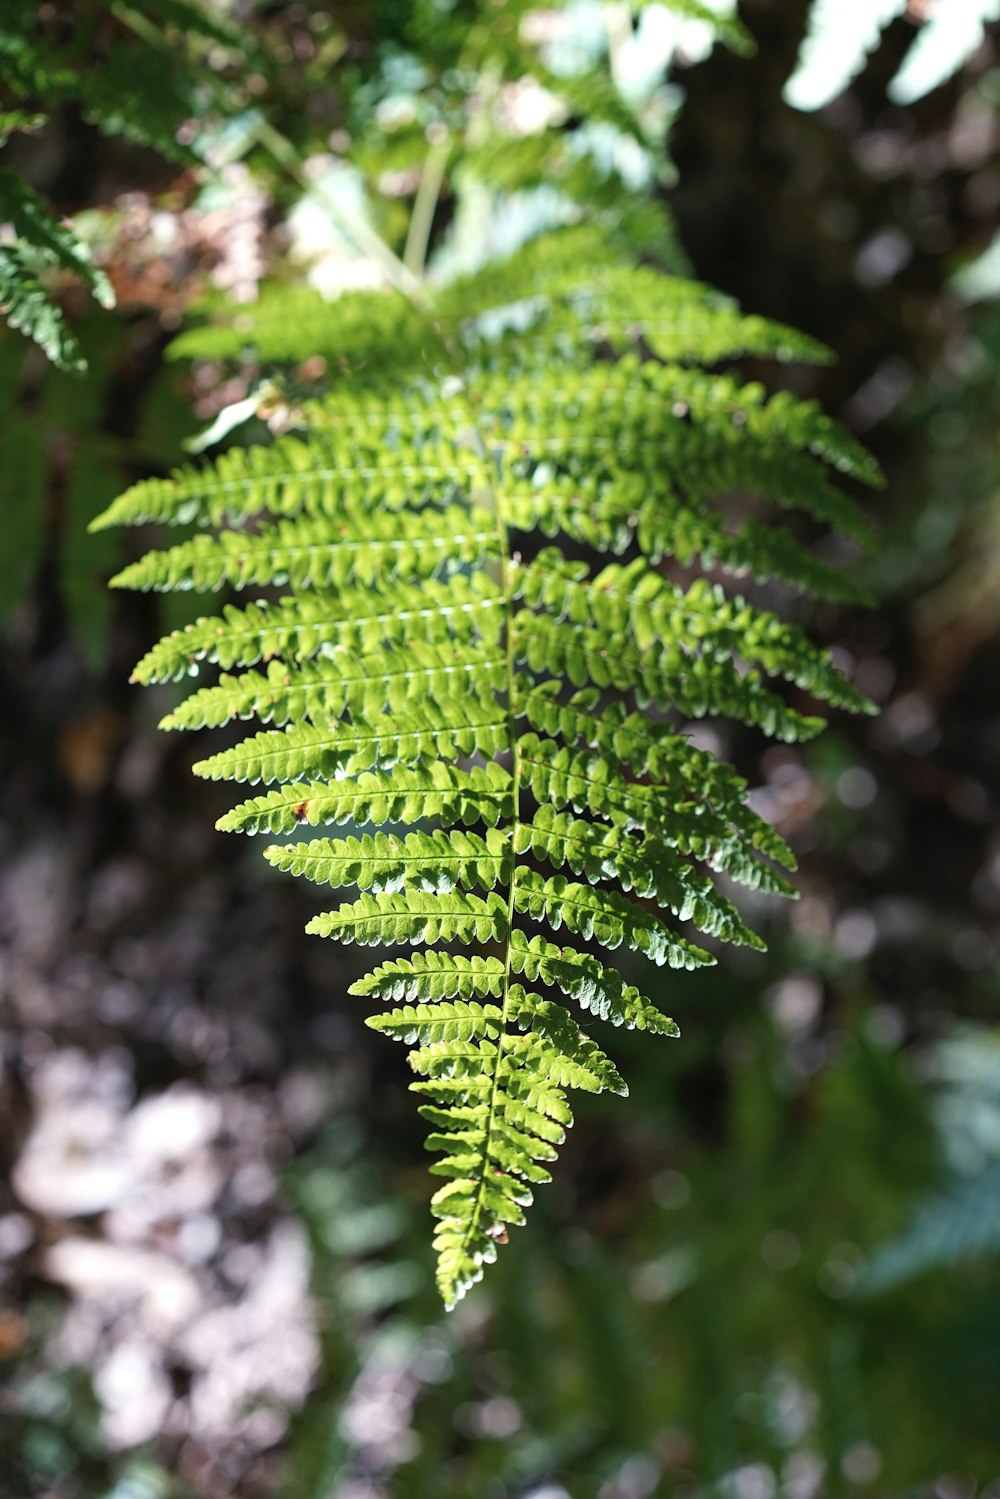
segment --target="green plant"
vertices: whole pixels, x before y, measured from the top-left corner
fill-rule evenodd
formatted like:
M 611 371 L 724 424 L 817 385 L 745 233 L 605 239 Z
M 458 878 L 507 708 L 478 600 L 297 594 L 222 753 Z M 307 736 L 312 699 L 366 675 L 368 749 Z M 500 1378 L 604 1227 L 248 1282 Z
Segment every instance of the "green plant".
M 218 68 L 206 65 L 205 55 L 211 47 L 246 61 L 248 38 L 192 0 L 153 0 L 138 11 L 123 3 L 44 6 L 13 0 L 0 19 L 0 150 L 23 135 L 42 131 L 60 113 L 158 153 L 181 166 L 199 163 L 207 120 L 234 112 L 244 103 L 240 90 L 227 84 Z M 0 169 L 0 228 L 6 226 L 7 238 L 0 241 L 0 311 L 11 326 L 35 341 L 58 368 L 81 374 L 87 364 L 54 294 L 52 275 L 61 272 L 82 280 L 103 308 L 114 307 L 115 293 L 106 275 L 93 264 L 89 246 L 18 170 Z M 181 130 L 197 117 L 201 121 L 186 143 Z
M 221 667 L 218 683 L 198 689 L 164 719 L 165 728 L 198 728 L 254 718 L 266 727 L 198 764 L 200 776 L 268 787 L 222 817 L 222 829 L 292 836 L 266 851 L 272 865 L 359 896 L 313 919 L 308 930 L 369 946 L 412 944 L 424 950 L 383 961 L 351 991 L 388 1004 L 368 1024 L 407 1044 L 442 1186 L 433 1199 L 440 1292 L 449 1307 L 479 1278 L 543 1181 L 572 1118 L 565 1091 L 627 1091 L 614 1063 L 553 992 L 602 1020 L 671 1037 L 677 1026 L 589 946 L 633 950 L 679 970 L 716 960 L 660 912 L 715 941 L 762 945 L 713 876 L 788 895 L 791 851 L 748 804 L 746 783 L 684 732 L 689 719 L 724 715 L 790 742 L 820 730 L 811 699 L 862 712 L 869 706 L 803 631 L 703 574 L 782 579 L 809 594 L 854 601 L 857 587 L 784 531 L 752 513 L 733 529 L 713 500 L 735 487 L 808 514 L 863 542 L 869 527 L 834 475 L 878 483 L 876 465 L 817 405 L 707 368 L 745 355 L 812 360 L 825 354 L 811 339 L 739 311 L 728 298 L 642 263 L 656 209 L 619 214 L 600 200 L 507 258 L 437 288 L 352 294 L 327 307 L 278 292 L 241 320 L 240 338 L 263 363 L 298 362 L 324 348 L 338 360 L 326 394 L 288 407 L 295 432 L 128 490 L 97 522 L 194 526 L 194 534 L 125 568 L 115 585 L 146 590 L 271 590 L 165 636 L 138 664 L 135 681 L 171 681 Z M 297 833 L 326 824 L 374 826 L 367 835 L 303 840 Z

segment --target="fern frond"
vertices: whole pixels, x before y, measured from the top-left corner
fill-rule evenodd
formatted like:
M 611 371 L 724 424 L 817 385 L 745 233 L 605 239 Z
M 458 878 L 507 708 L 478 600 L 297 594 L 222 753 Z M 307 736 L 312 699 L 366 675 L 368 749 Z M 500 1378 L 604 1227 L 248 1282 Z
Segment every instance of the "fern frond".
M 584 875 L 592 885 L 602 880 L 614 881 L 627 893 L 650 899 L 703 932 L 729 942 L 763 948 L 760 938 L 746 927 L 733 904 L 720 894 L 709 877 L 696 875 L 691 868 L 675 861 L 676 843 L 653 835 L 637 840 L 620 828 L 604 828 L 555 810 L 549 805 L 541 806 L 531 821 L 520 823 L 514 852 L 529 854 L 557 869 L 567 865 L 575 875 Z
M 0 311 L 8 324 L 34 341 L 57 368 L 77 373 L 86 368 L 75 337 L 70 331 L 62 312 L 48 294 L 38 276 L 17 246 L 0 245 Z
M 513 1024 L 535 1037 L 543 1038 L 541 1056 L 547 1063 L 547 1076 L 563 1087 L 575 1087 L 592 1092 L 610 1091 L 620 1096 L 628 1096 L 628 1088 L 613 1062 L 589 1035 L 581 1031 L 561 1005 L 524 990 L 523 986 L 515 984 L 509 988 L 509 1013 Z
M 736 302 L 698 282 L 675 277 L 666 278 L 650 268 L 622 266 L 613 262 L 582 277 L 577 263 L 556 274 L 535 274 L 533 295 L 538 299 L 535 320 L 520 340 L 535 348 L 577 344 L 582 351 L 604 342 L 623 355 L 641 340 L 661 361 L 708 365 L 748 355 L 774 358 L 780 361 L 830 362 L 831 354 L 822 344 L 794 330 L 760 317 L 743 315 Z M 485 287 L 488 308 L 495 308 L 494 293 Z
M 762 852 L 786 868 L 795 868 L 794 856 L 781 839 L 741 801 L 730 801 L 714 785 L 704 786 L 699 800 L 695 776 L 671 785 L 669 781 L 652 784 L 627 780 L 621 762 L 541 739 L 532 732 L 519 737 L 518 747 L 523 779 L 539 803 L 557 809 L 572 807 L 575 811 L 595 813 L 624 828 L 647 832 L 679 853 L 705 861 L 712 869 L 723 870 L 738 882 L 773 893 L 792 894 L 792 887 L 757 855 Z M 669 754 L 671 772 L 680 769 L 684 762 Z M 622 747 L 634 747 L 630 739 Z
M 640 707 L 675 708 L 689 718 L 700 718 L 710 714 L 730 716 L 788 742 L 808 739 L 823 729 L 823 720 L 786 707 L 779 697 L 762 686 L 758 672 L 741 673 L 730 658 L 707 649 L 702 653 L 673 641 L 656 654 L 640 651 L 629 637 L 523 611 L 516 614 L 511 625 L 517 656 L 536 675 L 556 676 L 579 688 L 587 684 L 632 694 Z
M 417 889 L 447 892 L 457 889 L 493 889 L 500 883 L 511 860 L 509 832 L 488 828 L 485 836 L 461 830 L 445 832 L 411 832 L 402 838 L 382 833 L 357 838 L 320 840 L 276 846 L 265 850 L 265 857 L 276 867 L 334 887 L 355 886 L 362 890 L 392 891 Z
M 513 887 L 513 909 L 557 931 L 564 926 L 569 931 L 613 951 L 623 946 L 643 953 L 657 964 L 686 969 L 713 964 L 717 960 L 673 931 L 659 917 L 614 892 L 599 891 L 556 875 L 546 879 L 533 870 L 521 866 L 515 869 Z
M 455 998 L 498 997 L 503 993 L 505 968 L 498 958 L 478 955 L 446 954 L 431 950 L 381 964 L 351 986 L 350 994 L 361 996 L 373 996 L 386 1000 L 411 1000 L 430 1001 Z
M 206 779 L 268 784 L 311 776 L 351 775 L 379 764 L 414 764 L 426 757 L 492 756 L 507 747 L 508 718 L 491 703 L 458 698 L 444 710 L 427 705 L 365 721 L 359 717 L 346 726 L 339 719 L 319 717 L 307 726 L 293 724 L 283 730 L 261 731 L 240 744 L 196 764 L 193 771 Z
M 107 276 L 94 265 L 88 249 L 72 230 L 57 218 L 40 195 L 12 171 L 0 170 L 0 221 L 10 225 L 18 239 L 30 246 L 33 254 L 44 262 L 76 274 L 86 283 L 101 306 L 107 308 L 115 306 L 115 295 Z
M 942 1189 L 921 1201 L 900 1233 L 877 1249 L 859 1275 L 857 1292 L 864 1297 L 881 1294 L 924 1274 L 949 1270 L 969 1261 L 995 1260 L 1000 1248 L 1000 1168 L 994 1163 L 972 1176 L 951 1175 Z
M 477 1002 L 458 999 L 430 1005 L 400 1007 L 387 1013 L 370 1017 L 367 1022 L 371 1028 L 411 1046 L 419 1044 L 423 1046 L 482 1038 L 495 1041 L 500 1033 L 503 1011 L 496 1005 L 482 1005 Z
M 279 656 L 290 662 L 301 662 L 337 651 L 369 655 L 385 645 L 461 643 L 480 638 L 485 645 L 495 644 L 503 629 L 504 596 L 483 572 L 468 578 L 460 573 L 446 580 L 429 578 L 418 585 L 402 582 L 386 588 L 343 589 L 335 595 L 319 591 L 270 603 L 265 599 L 240 609 L 227 604 L 221 616 L 202 618 L 162 639 L 137 665 L 132 680 L 144 683 L 167 681 L 198 674 L 202 662 L 230 670 Z
M 345 509 L 363 517 L 374 512 L 408 510 L 456 500 L 469 476 L 468 454 L 434 453 L 441 461 L 400 461 L 392 449 L 415 442 L 415 414 L 367 410 L 356 401 L 339 397 L 336 408 L 338 426 L 351 429 L 346 439 L 333 429 L 314 431 L 307 442 L 296 436 L 281 437 L 272 447 L 230 450 L 207 469 L 181 468 L 167 479 L 145 479 L 128 490 L 94 522 L 94 530 L 125 524 L 165 523 L 171 525 L 230 525 L 253 515 L 340 517 Z M 488 473 L 485 463 L 473 475 L 485 479 Z M 424 486 L 416 492 L 414 480 Z
M 596 628 L 607 636 L 626 638 L 640 657 L 654 651 L 659 657 L 673 645 L 717 654 L 721 660 L 738 655 L 746 662 L 759 664 L 768 675 L 787 679 L 817 698 L 854 712 L 866 712 L 868 704 L 833 664 L 828 653 L 815 648 L 803 631 L 699 578 L 686 591 L 669 582 L 640 558 L 625 567 L 612 563 L 591 579 L 587 565 L 567 561 L 557 548 L 547 548 L 521 571 L 515 594 L 534 609 L 543 609 L 558 620 Z
M 626 984 L 617 970 L 606 967 L 590 954 L 554 944 L 537 935 L 529 939 L 517 929 L 510 934 L 511 971 L 525 976 L 532 982 L 542 982 L 557 988 L 569 998 L 578 1002 L 582 1008 L 615 1025 L 676 1037 L 679 1033 L 676 1023 L 664 1015 L 633 986 Z
M 508 932 L 507 903 L 495 893 L 483 898 L 458 892 L 441 895 L 418 891 L 408 891 L 404 894 L 382 892 L 364 895 L 355 902 L 342 904 L 337 910 L 314 917 L 305 930 L 321 936 L 336 936 L 343 942 L 370 945 L 416 943 L 504 941 Z
M 169 729 L 251 719 L 263 727 L 194 767 L 200 776 L 264 787 L 219 820 L 221 829 L 278 835 L 338 824 L 344 835 L 289 839 L 265 850 L 274 867 L 357 896 L 311 920 L 308 931 L 369 947 L 413 945 L 412 957 L 389 956 L 351 991 L 385 1006 L 368 1023 L 407 1045 L 442 1187 L 433 1197 L 441 1292 L 449 1307 L 476 1281 L 543 1181 L 572 1117 L 566 1090 L 625 1092 L 617 1067 L 580 1023 L 587 1016 L 669 1037 L 678 1029 L 656 1004 L 586 948 L 641 955 L 682 971 L 713 964 L 719 942 L 762 946 L 716 878 L 787 896 L 794 857 L 782 838 L 749 806 L 746 782 L 687 737 L 692 718 L 730 717 L 792 742 L 820 730 L 816 704 L 862 713 L 868 704 L 806 632 L 718 581 L 726 574 L 784 578 L 806 594 L 853 598 L 852 584 L 769 521 L 754 515 L 731 530 L 721 500 L 738 486 L 866 540 L 870 525 L 838 479 L 878 484 L 879 472 L 853 438 L 811 403 L 699 367 L 740 351 L 818 358 L 811 342 L 751 318 L 696 283 L 665 279 L 632 264 L 608 232 L 585 225 L 539 239 L 508 262 L 441 292 L 424 343 L 380 384 L 372 367 L 304 407 L 298 434 L 133 488 L 99 522 L 197 524 L 197 534 L 129 566 L 115 583 L 135 588 L 274 589 L 277 595 L 223 606 L 155 645 L 135 670 L 140 682 L 190 678 L 222 668 L 165 718 Z M 347 367 L 379 358 L 391 297 L 366 347 L 357 302 L 344 301 L 342 330 Z M 324 313 L 323 339 L 337 340 L 337 303 Z M 589 360 L 597 337 L 614 352 L 618 359 Z M 593 262 L 573 262 L 573 246 L 593 245 Z
M 425 320 L 412 304 L 399 294 L 358 291 L 347 292 L 333 303 L 309 288 L 264 287 L 257 302 L 239 310 L 235 317 L 227 309 L 225 322 L 209 322 L 181 333 L 170 345 L 169 357 L 220 360 L 247 357 L 265 364 L 300 363 L 304 347 L 325 360 L 355 387 L 371 383 L 383 387 L 390 358 L 409 377 L 432 372 L 435 359 L 444 357 L 444 346 L 435 343 Z
M 255 532 L 225 531 L 217 538 L 201 534 L 164 551 L 150 553 L 112 578 L 112 586 L 148 591 L 216 591 L 226 583 L 238 588 L 254 585 L 335 588 L 382 579 L 434 577 L 440 569 L 454 570 L 479 559 L 495 536 L 492 528 L 477 526 L 467 511 L 454 506 L 442 511 L 359 517 L 346 512 L 336 525 L 334 543 L 329 527 L 316 520 L 289 521 Z
M 280 725 L 348 712 L 368 718 L 385 710 L 399 711 L 415 700 L 446 707 L 454 696 L 469 693 L 482 700 L 503 686 L 506 678 L 504 653 L 471 649 L 457 658 L 455 650 L 413 643 L 404 650 L 385 649 L 380 655 L 358 656 L 343 650 L 318 662 L 295 667 L 272 660 L 265 675 L 251 670 L 237 677 L 223 675 L 217 686 L 201 689 L 160 722 L 161 729 L 215 727 L 235 719 L 257 718 L 262 722 Z
M 243 803 L 219 819 L 217 826 L 221 831 L 284 833 L 294 831 L 297 827 L 347 823 L 380 825 L 390 822 L 410 823 L 431 818 L 467 826 L 481 821 L 492 827 L 512 814 L 512 780 L 508 771 L 494 761 L 462 771 L 439 760 L 429 760 L 415 767 L 398 767 L 391 771 L 362 772 L 348 782 L 294 782 Z
M 542 372 L 533 380 L 530 368 L 513 386 L 507 369 L 484 381 L 482 425 L 502 429 L 511 443 L 523 442 L 529 433 L 543 435 L 539 455 L 586 461 L 588 468 L 603 461 L 626 470 L 655 462 L 703 492 L 760 485 L 769 498 L 801 508 L 863 543 L 871 540 L 871 528 L 857 504 L 829 483 L 826 471 L 802 460 L 807 454 L 862 483 L 878 486 L 883 482 L 877 465 L 846 430 L 825 414 L 817 404 L 782 392 L 769 396 L 760 384 L 741 384 L 730 376 L 646 362 L 628 354 L 615 363 L 561 372 L 557 385 Z M 727 459 L 736 461 L 729 473 L 723 466 Z
M 68 225 L 57 218 L 40 195 L 12 171 L 0 170 L 0 224 L 9 226 L 13 242 L 0 245 L 0 310 L 9 325 L 36 342 L 52 363 L 62 370 L 80 374 L 86 367 L 80 349 L 46 283 L 46 271 L 66 271 L 82 279 L 103 308 L 115 306 L 115 295 L 106 275 L 93 265 L 88 249 Z M 11 122 L 30 117 L 14 114 L 6 117 Z

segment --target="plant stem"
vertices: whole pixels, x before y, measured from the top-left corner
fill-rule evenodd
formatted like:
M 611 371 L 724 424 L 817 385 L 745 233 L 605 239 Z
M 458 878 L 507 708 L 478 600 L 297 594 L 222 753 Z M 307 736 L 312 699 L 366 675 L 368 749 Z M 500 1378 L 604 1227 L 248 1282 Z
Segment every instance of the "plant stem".
M 616 85 L 620 84 L 621 64 L 621 54 L 623 48 L 632 35 L 632 17 L 630 5 L 622 0 L 609 0 L 603 6 L 603 14 L 608 45 L 609 70 L 613 81 Z
M 298 154 L 290 142 L 263 118 L 254 128 L 256 139 L 301 187 L 321 198 L 333 217 L 359 250 L 372 259 L 394 287 L 420 306 L 425 306 L 427 298 L 422 282 L 360 215 L 337 200 L 318 182 L 310 179 Z
M 292 143 L 265 119 L 260 118 L 252 129 L 253 136 L 298 185 L 321 199 L 335 220 L 358 249 L 375 263 L 394 287 L 420 307 L 426 307 L 428 298 L 421 281 L 361 216 L 336 199 L 318 182 L 311 180 L 299 155 Z M 170 50 L 170 42 L 152 22 L 126 4 L 115 4 L 114 9 L 116 16 L 146 42 L 163 50 Z
M 404 265 L 415 276 L 422 275 L 426 262 L 429 238 L 451 148 L 451 137 L 446 131 L 430 145 L 423 167 L 410 221 L 403 258 Z

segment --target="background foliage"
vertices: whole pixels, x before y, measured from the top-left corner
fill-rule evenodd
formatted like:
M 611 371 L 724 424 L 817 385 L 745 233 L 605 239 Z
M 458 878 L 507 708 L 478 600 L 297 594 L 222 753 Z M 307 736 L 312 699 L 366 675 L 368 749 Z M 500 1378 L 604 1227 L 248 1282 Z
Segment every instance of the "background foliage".
M 805 26 L 804 5 L 747 2 L 740 10 L 759 45 L 753 60 L 718 52 L 673 76 L 685 97 L 670 138 L 679 239 L 700 277 L 835 347 L 838 364 L 800 378 L 876 450 L 891 483 L 873 509 L 884 539 L 868 575 L 879 609 L 819 612 L 821 632 L 844 642 L 881 719 L 839 723 L 813 749 L 765 748 L 748 732 L 723 742 L 803 862 L 804 899 L 771 920 L 767 957 L 741 952 L 707 976 L 686 975 L 661 1000 L 684 1024 L 683 1047 L 615 1046 L 633 1088 L 627 1111 L 600 1100 L 581 1110 L 561 1174 L 482 1290 L 445 1324 L 435 1308 L 424 1246 L 426 1173 L 395 1050 L 362 1029 L 344 993 L 357 968 L 304 936 L 301 891 L 268 878 L 210 827 L 222 807 L 187 772 L 201 752 L 154 733 L 160 711 L 122 683 L 156 627 L 148 600 L 106 599 L 102 579 L 126 558 L 82 524 L 121 483 L 172 464 L 181 441 L 241 401 L 253 423 L 279 420 L 259 369 L 162 360 L 189 299 L 252 293 L 266 266 L 362 276 L 365 248 L 329 235 L 318 194 L 365 201 L 340 159 L 351 134 L 379 228 L 405 253 L 413 160 L 454 100 L 433 98 L 434 117 L 407 124 L 406 7 L 266 6 L 252 17 L 253 42 L 269 57 L 249 100 L 292 147 L 291 157 L 237 110 L 223 163 L 208 174 L 99 133 L 62 100 L 45 130 L 23 139 L 17 168 L 62 212 L 102 207 L 92 251 L 118 292 L 118 312 L 98 314 L 70 284 L 58 294 L 92 368 L 86 383 L 53 373 L 16 333 L 0 345 L 5 549 L 3 856 L 5 1162 L 12 1185 L 1 1215 L 4 1486 L 16 1496 L 513 1495 L 614 1499 L 645 1495 L 986 1494 L 1000 1477 L 997 1241 L 1000 1072 L 995 1036 L 998 917 L 995 427 L 1000 339 L 993 310 L 952 279 L 990 245 L 1000 200 L 994 36 L 950 82 L 905 108 L 885 96 L 915 33 L 899 17 L 848 94 L 811 116 L 781 102 Z M 444 198 L 431 229 L 441 255 L 460 205 Z

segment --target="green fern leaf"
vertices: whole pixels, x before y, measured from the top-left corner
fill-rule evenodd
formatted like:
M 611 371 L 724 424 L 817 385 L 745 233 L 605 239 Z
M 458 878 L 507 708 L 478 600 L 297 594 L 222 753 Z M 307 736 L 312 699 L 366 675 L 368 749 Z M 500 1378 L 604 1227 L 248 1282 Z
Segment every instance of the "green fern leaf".
M 467 826 L 481 821 L 492 827 L 512 813 L 512 780 L 508 772 L 494 761 L 462 771 L 437 759 L 412 767 L 399 767 L 390 772 L 362 772 L 351 780 L 340 782 L 294 782 L 243 803 L 217 821 L 219 831 L 287 833 L 302 825 L 314 826 L 326 823 L 383 824 L 389 822 L 409 823 L 431 818 Z
M 537 935 L 529 939 L 516 928 L 510 935 L 511 969 L 534 982 L 540 981 L 555 987 L 598 1017 L 617 1025 L 675 1037 L 680 1033 L 676 1023 L 664 1015 L 633 986 L 626 984 L 617 970 L 606 967 L 590 954 L 554 944 Z
M 453 892 L 445 896 L 408 890 L 404 895 L 383 892 L 363 896 L 353 903 L 345 903 L 338 910 L 312 918 L 306 930 L 321 936 L 335 935 L 342 941 L 370 945 L 411 943 L 462 942 L 504 940 L 508 927 L 506 902 L 494 893 L 485 898 Z
M 361 996 L 373 995 L 388 1000 L 402 999 L 427 1001 L 453 998 L 498 997 L 503 993 L 505 969 L 499 958 L 476 955 L 446 954 L 431 950 L 406 958 L 396 959 L 380 965 L 351 986 L 350 993 Z
M 9 325 L 34 341 L 57 367 L 73 373 L 81 373 L 86 367 L 86 363 L 61 311 L 51 297 L 17 245 L 0 245 L 0 311 Z
M 338 720 L 318 718 L 306 727 L 294 724 L 284 730 L 264 731 L 194 766 L 195 773 L 207 779 L 269 784 L 308 776 L 351 775 L 380 763 L 415 763 L 428 756 L 494 755 L 506 746 L 507 720 L 494 705 L 473 700 L 450 703 L 448 712 L 428 706 L 366 722 L 358 718 L 347 727 Z
M 19 244 L 30 247 L 31 256 L 42 263 L 58 267 L 77 275 L 86 283 L 101 306 L 108 309 L 115 305 L 115 295 L 107 276 L 94 266 L 86 246 L 71 229 L 54 215 L 42 197 L 14 173 L 0 169 L 0 221 L 10 224 Z M 13 321 L 8 311 L 8 321 Z
M 481 699 L 503 686 L 505 656 L 497 651 L 471 651 L 462 660 L 440 647 L 413 645 L 404 651 L 387 649 L 382 655 L 355 656 L 341 650 L 335 658 L 293 667 L 272 660 L 265 675 L 251 671 L 237 677 L 222 675 L 218 685 L 200 690 L 160 722 L 163 729 L 215 727 L 237 718 L 251 718 L 281 724 L 348 712 L 370 718 L 384 709 L 400 711 L 413 701 L 428 701 L 444 708 L 455 695 L 470 694 Z
M 222 830 L 294 836 L 265 850 L 274 867 L 357 895 L 309 922 L 309 932 L 368 947 L 414 947 L 412 957 L 387 956 L 351 992 L 381 1006 L 368 1024 L 407 1045 L 441 1188 L 432 1197 L 440 1290 L 449 1307 L 479 1278 L 544 1181 L 572 1117 L 567 1090 L 626 1092 L 620 1074 L 581 1022 L 594 1019 L 671 1038 L 678 1026 L 613 965 L 629 951 L 678 971 L 714 964 L 719 943 L 762 945 L 716 877 L 787 896 L 794 855 L 749 803 L 746 782 L 688 736 L 692 719 L 729 717 L 791 742 L 821 729 L 815 706 L 869 712 L 866 701 L 802 629 L 718 581 L 723 574 L 782 579 L 806 594 L 855 599 L 853 585 L 766 518 L 730 528 L 723 498 L 734 486 L 806 512 L 862 542 L 871 527 L 838 481 L 881 482 L 869 457 L 813 404 L 698 367 L 745 350 L 782 357 L 821 357 L 810 341 L 750 317 L 695 282 L 665 279 L 631 262 L 606 228 L 583 225 L 540 238 L 506 263 L 441 291 L 423 342 L 379 383 L 372 368 L 304 409 L 302 433 L 134 487 L 97 522 L 196 524 L 197 534 L 126 568 L 118 587 L 275 590 L 206 615 L 153 647 L 135 671 L 139 682 L 209 678 L 166 717 L 170 729 L 252 720 L 262 727 L 194 767 L 202 777 L 264 787 L 220 819 Z M 344 350 L 364 346 L 358 301 L 344 299 Z M 282 353 L 273 300 L 248 333 Z M 338 338 L 337 303 L 325 310 L 323 339 Z M 344 836 L 294 837 L 324 824 L 346 827 Z M 622 357 L 591 360 L 597 339 Z M 391 296 L 371 335 L 388 328 Z M 591 264 L 571 253 L 591 244 Z
M 329 528 L 316 521 L 286 522 L 253 534 L 225 530 L 218 539 L 201 535 L 161 552 L 153 552 L 116 575 L 111 586 L 149 591 L 216 591 L 226 583 L 238 588 L 255 585 L 340 588 L 357 583 L 371 583 L 376 577 L 390 581 L 399 576 L 410 578 L 432 577 L 443 567 L 454 569 L 480 559 L 493 537 L 493 529 L 477 527 L 465 512 L 453 507 L 420 515 L 342 517 L 336 528 L 336 543 L 332 543 Z
M 279 868 L 334 887 L 355 886 L 362 890 L 432 889 L 446 892 L 456 889 L 493 888 L 501 881 L 510 862 L 509 834 L 490 828 L 484 837 L 461 830 L 439 833 L 412 832 L 401 838 L 383 833 L 339 840 L 319 840 L 275 846 L 264 851 L 270 863 Z
M 420 1006 L 405 1006 L 369 1018 L 367 1024 L 372 1028 L 401 1041 L 408 1046 L 464 1041 L 482 1037 L 495 1041 L 500 1033 L 504 1012 L 496 1005 L 482 1005 L 475 1001 L 455 1000 Z
M 273 604 L 263 599 L 242 609 L 227 605 L 220 616 L 205 617 L 164 638 L 138 663 L 132 681 L 145 683 L 167 681 L 197 674 L 202 662 L 229 669 L 279 657 L 296 663 L 329 653 L 332 648 L 356 654 L 369 654 L 389 645 L 419 645 L 471 641 L 478 634 L 485 644 L 496 644 L 504 627 L 503 595 L 485 574 L 478 573 L 470 580 L 460 574 L 446 580 L 428 579 L 417 585 L 401 582 L 386 589 L 340 590 L 335 596 L 319 591 Z

